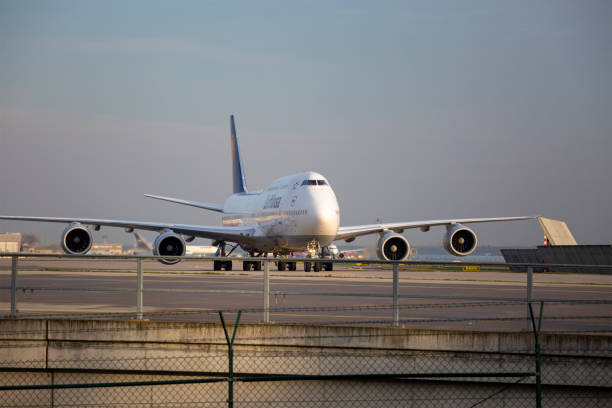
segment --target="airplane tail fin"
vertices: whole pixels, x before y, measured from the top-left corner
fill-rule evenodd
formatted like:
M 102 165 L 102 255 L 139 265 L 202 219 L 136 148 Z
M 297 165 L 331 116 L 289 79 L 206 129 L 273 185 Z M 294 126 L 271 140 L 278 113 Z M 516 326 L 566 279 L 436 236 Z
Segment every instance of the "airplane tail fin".
M 230 116 L 231 138 L 232 154 L 233 168 L 233 190 L 234 194 L 239 193 L 245 193 L 247 192 L 243 166 L 240 154 L 236 132 L 235 125 L 234 116 L 232 115 Z

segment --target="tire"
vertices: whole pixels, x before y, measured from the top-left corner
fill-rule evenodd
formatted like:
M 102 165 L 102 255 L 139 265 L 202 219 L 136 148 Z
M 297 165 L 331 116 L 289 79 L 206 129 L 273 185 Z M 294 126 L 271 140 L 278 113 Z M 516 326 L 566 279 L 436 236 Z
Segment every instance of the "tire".
M 278 271 L 285 271 L 286 267 L 286 266 L 290 266 L 285 262 L 279 261 L 277 267 L 278 265 Z
M 304 271 L 306 272 L 310 272 L 311 270 L 311 262 L 306 261 L 305 263 L 304 261 Z
M 225 265 L 225 270 L 228 271 L 232 271 L 232 261 L 226 261 L 224 267 Z
M 297 269 L 297 262 L 289 262 L 289 270 L 294 271 L 298 270 Z
M 250 271 L 251 269 L 252 263 L 248 261 L 243 261 L 243 271 Z
M 216 259 L 213 263 L 213 269 L 214 271 L 218 271 L 222 269 L 221 268 L 222 261 L 218 261 Z
M 327 262 L 323 265 L 325 265 L 325 270 L 328 271 L 333 271 L 333 263 L 331 262 Z
M 319 262 L 315 262 L 313 266 L 314 273 L 315 272 L 320 272 L 321 270 L 321 263 Z

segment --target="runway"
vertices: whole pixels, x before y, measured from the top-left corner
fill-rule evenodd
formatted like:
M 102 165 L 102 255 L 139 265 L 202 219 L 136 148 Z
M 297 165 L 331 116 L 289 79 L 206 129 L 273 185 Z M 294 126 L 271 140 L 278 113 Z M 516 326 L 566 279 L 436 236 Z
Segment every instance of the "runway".
M 467 272 L 399 271 L 400 318 L 402 326 L 419 328 L 517 331 L 527 329 L 525 298 L 526 294 L 526 277 L 524 273 L 506 272 Z M 134 318 L 136 307 L 136 270 L 134 261 L 19 259 L 18 308 L 20 317 L 66 316 L 86 318 Z M 300 267 L 294 272 L 270 270 L 270 309 L 272 322 L 327 325 L 390 325 L 392 314 L 392 271 L 375 267 L 336 265 L 333 272 L 305 273 Z M 227 313 L 244 310 L 242 321 L 254 323 L 263 320 L 263 272 L 213 272 L 211 262 L 184 262 L 170 267 L 146 260 L 143 264 L 144 278 L 143 299 L 145 318 L 153 320 L 179 320 L 218 321 L 218 309 Z M 545 301 L 543 329 L 553 331 L 610 331 L 612 324 L 612 278 L 608 275 L 569 274 L 535 274 L 532 298 Z M 2 259 L 0 279 L 0 306 L 7 315 L 10 305 L 10 260 Z M 234 268 L 241 266 L 235 262 Z

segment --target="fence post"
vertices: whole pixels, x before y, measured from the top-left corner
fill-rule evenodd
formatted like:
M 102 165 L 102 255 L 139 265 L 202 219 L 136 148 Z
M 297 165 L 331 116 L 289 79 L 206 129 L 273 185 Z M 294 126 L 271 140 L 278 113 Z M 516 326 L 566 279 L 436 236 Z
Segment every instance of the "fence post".
M 264 260 L 264 299 L 264 317 L 263 319 L 266 324 L 270 322 L 270 293 L 269 270 L 269 260 Z
M 533 283 L 533 266 L 527 266 L 527 274 L 526 301 L 527 305 L 526 312 L 526 330 L 529 331 L 531 326 L 530 311 L 530 302 L 532 301 Z
M 393 326 L 398 328 L 399 324 L 399 303 L 398 288 L 399 284 L 398 267 L 398 263 L 394 261 L 393 266 Z
M 143 320 L 143 286 L 142 263 L 142 259 L 138 257 L 137 262 L 137 320 Z
M 17 256 L 13 255 L 12 257 L 11 278 L 11 302 L 10 317 L 17 317 L 17 264 L 18 260 Z
M 542 408 L 542 396 L 541 373 L 541 348 L 539 340 L 539 336 L 541 329 L 544 302 L 540 302 L 540 307 L 538 323 L 536 328 L 535 318 L 533 313 L 532 304 L 528 303 L 531 320 L 535 342 L 535 358 L 536 370 L 535 374 L 536 378 L 536 408 Z
M 241 311 L 239 310 L 237 315 L 231 340 L 230 340 L 226 325 L 223 316 L 223 314 L 220 310 L 219 313 L 225 336 L 228 347 L 228 398 L 227 400 L 229 408 L 233 408 L 233 385 L 234 381 L 233 362 L 233 345 L 235 337 L 241 314 Z

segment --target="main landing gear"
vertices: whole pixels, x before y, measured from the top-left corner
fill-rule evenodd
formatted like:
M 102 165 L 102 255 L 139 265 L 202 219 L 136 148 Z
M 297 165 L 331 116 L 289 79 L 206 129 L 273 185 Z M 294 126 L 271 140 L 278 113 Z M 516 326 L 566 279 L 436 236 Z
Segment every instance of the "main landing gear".
M 232 269 L 232 261 L 219 261 L 215 260 L 214 263 L 214 271 L 218 271 L 222 270 L 231 271 Z
M 214 271 L 219 271 L 224 269 L 226 271 L 232 271 L 232 261 L 227 261 L 215 260 L 213 267 Z M 218 249 L 216 255 L 217 256 L 225 257 L 230 255 L 236 249 L 236 245 L 231 249 L 229 253 L 226 254 L 225 247 L 225 242 L 220 242 L 218 245 Z
M 297 262 L 291 261 L 280 261 L 277 263 L 278 271 L 283 271 L 287 270 L 292 271 L 296 271 L 297 267 Z
M 257 271 L 261 271 L 262 269 L 262 261 L 243 261 L 243 271 L 250 271 L 252 270 Z

